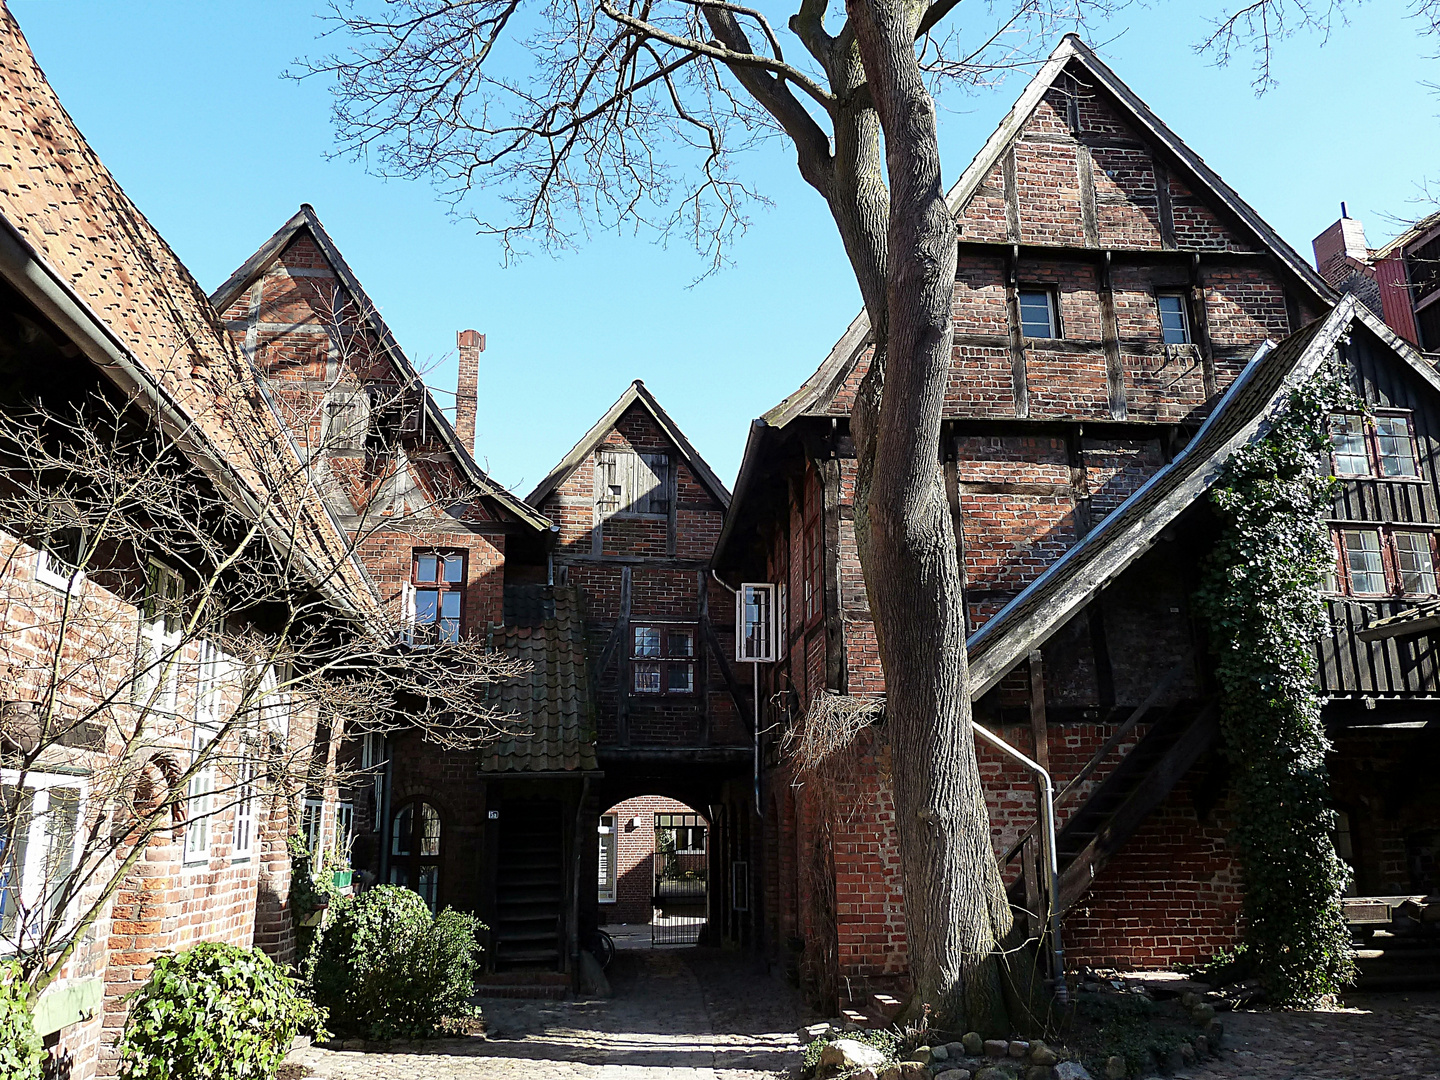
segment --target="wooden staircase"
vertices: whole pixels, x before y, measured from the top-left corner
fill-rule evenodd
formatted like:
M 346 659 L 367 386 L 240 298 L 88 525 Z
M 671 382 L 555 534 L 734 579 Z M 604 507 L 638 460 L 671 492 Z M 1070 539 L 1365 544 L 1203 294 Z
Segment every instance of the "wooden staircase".
M 520 971 L 557 971 L 562 968 L 565 881 L 563 820 L 559 801 L 507 802 L 501 821 L 497 869 L 495 926 L 493 936 L 495 970 L 499 972 Z
M 1218 710 L 1212 704 L 1197 714 L 1171 711 L 1152 724 L 1147 733 L 1076 810 L 1059 833 L 1056 844 L 1059 869 L 1059 913 L 1064 914 L 1084 896 L 1096 876 L 1210 746 L 1218 731 Z M 1010 897 L 1013 904 L 1031 906 L 1036 886 L 1023 875 L 1010 886 Z M 1025 861 L 1027 872 L 1033 863 Z

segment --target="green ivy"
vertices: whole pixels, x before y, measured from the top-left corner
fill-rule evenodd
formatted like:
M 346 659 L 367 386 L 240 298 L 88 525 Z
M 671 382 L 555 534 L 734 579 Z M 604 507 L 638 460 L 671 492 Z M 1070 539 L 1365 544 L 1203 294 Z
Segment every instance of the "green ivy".
M 308 1031 L 322 1037 L 325 1013 L 301 993 L 299 985 L 260 951 L 209 941 L 179 955 L 158 956 L 149 980 L 133 996 L 132 1008 L 120 1045 L 122 1078 L 130 1080 L 271 1080 L 297 1034 Z
M 32 1013 L 27 1000 L 28 985 L 18 964 L 12 961 L 0 963 L 0 1076 L 17 1080 L 42 1080 L 43 1042 L 35 1032 Z
M 1240 805 L 1233 834 L 1243 871 L 1245 939 L 1248 957 L 1275 1003 L 1305 1005 L 1338 991 L 1354 978 L 1353 956 L 1339 901 L 1349 872 L 1334 850 L 1326 754 L 1330 747 L 1322 724 L 1315 645 L 1327 619 L 1320 588 L 1335 559 L 1326 524 L 1336 482 L 1317 466 L 1329 449 L 1328 417 L 1339 407 L 1355 407 L 1339 365 L 1330 364 L 1289 398 L 1274 417 L 1266 435 L 1232 455 L 1210 496 L 1222 529 L 1205 569 L 1197 600 L 1207 622 L 1220 690 L 1222 734 Z

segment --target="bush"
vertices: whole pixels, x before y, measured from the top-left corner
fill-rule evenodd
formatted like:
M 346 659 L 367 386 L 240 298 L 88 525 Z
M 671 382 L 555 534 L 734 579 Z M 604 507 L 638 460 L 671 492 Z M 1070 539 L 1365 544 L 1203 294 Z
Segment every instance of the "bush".
M 446 1020 L 456 1021 L 474 1014 L 470 1001 L 480 948 L 475 934 L 484 927 L 472 916 L 448 909 L 433 917 L 422 899 L 413 891 L 395 886 L 381 886 L 336 903 L 314 953 L 311 977 L 316 998 L 329 1009 L 332 1025 L 338 1033 L 381 1039 L 426 1037 L 442 1029 Z
M 208 941 L 183 954 L 159 956 L 147 983 L 133 995 L 133 1005 L 120 1046 L 122 1058 L 121 1076 L 131 1080 L 264 1080 L 273 1077 L 297 1034 L 306 1030 L 323 1036 L 324 1013 L 302 995 L 298 984 L 259 951 Z
M 43 1045 L 34 1029 L 32 1013 L 27 1002 L 27 987 L 18 964 L 12 962 L 0 963 L 0 1076 L 17 1080 L 40 1080 L 42 1075 Z

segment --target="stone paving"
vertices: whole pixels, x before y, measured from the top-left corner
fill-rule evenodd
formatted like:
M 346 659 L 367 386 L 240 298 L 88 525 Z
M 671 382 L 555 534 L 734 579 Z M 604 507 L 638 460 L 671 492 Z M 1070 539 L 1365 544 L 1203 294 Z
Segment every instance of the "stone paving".
M 772 1080 L 799 1060 L 795 1029 L 808 1018 L 791 989 L 755 969 L 749 958 L 707 950 L 620 951 L 608 972 L 615 992 L 611 999 L 558 1002 L 483 999 L 488 1037 L 431 1041 L 384 1052 L 301 1050 L 286 1060 L 325 1080 L 668 1080 Z
M 1194 1080 L 1377 1080 L 1381 1078 L 1440 1077 L 1440 992 L 1351 995 L 1340 1009 L 1323 1011 L 1230 1013 L 1220 1015 L 1226 1030 L 1225 1050 L 1204 1068 L 1188 1069 L 1177 1076 Z
M 776 1080 L 799 1061 L 795 1028 L 813 1019 L 786 985 L 758 971 L 745 956 L 703 949 L 620 951 L 609 971 L 616 994 L 610 999 L 561 1002 L 485 999 L 489 1037 L 432 1041 L 382 1052 L 301 1050 L 287 1059 L 321 1080 L 738 1080 Z M 1367 1080 L 1440 1077 L 1440 993 L 1353 995 L 1339 1010 L 1222 1014 L 1227 1042 L 1218 1058 L 1178 1073 L 1175 1080 Z

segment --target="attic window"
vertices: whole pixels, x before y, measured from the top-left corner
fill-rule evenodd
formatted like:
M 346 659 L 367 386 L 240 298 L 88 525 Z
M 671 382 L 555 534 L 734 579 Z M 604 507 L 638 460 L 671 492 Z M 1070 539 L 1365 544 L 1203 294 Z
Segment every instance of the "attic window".
M 1185 296 L 1178 292 L 1157 293 L 1156 298 L 1164 344 L 1169 345 L 1183 345 L 1191 343 L 1191 334 Z
M 354 388 L 333 388 L 324 399 L 321 440 L 324 448 L 329 453 L 360 453 L 365 451 L 370 427 L 370 396 L 366 390 Z
M 597 519 L 602 520 L 617 516 L 668 516 L 671 498 L 670 462 L 668 455 L 638 453 L 627 451 L 602 451 L 596 456 L 595 503 Z

